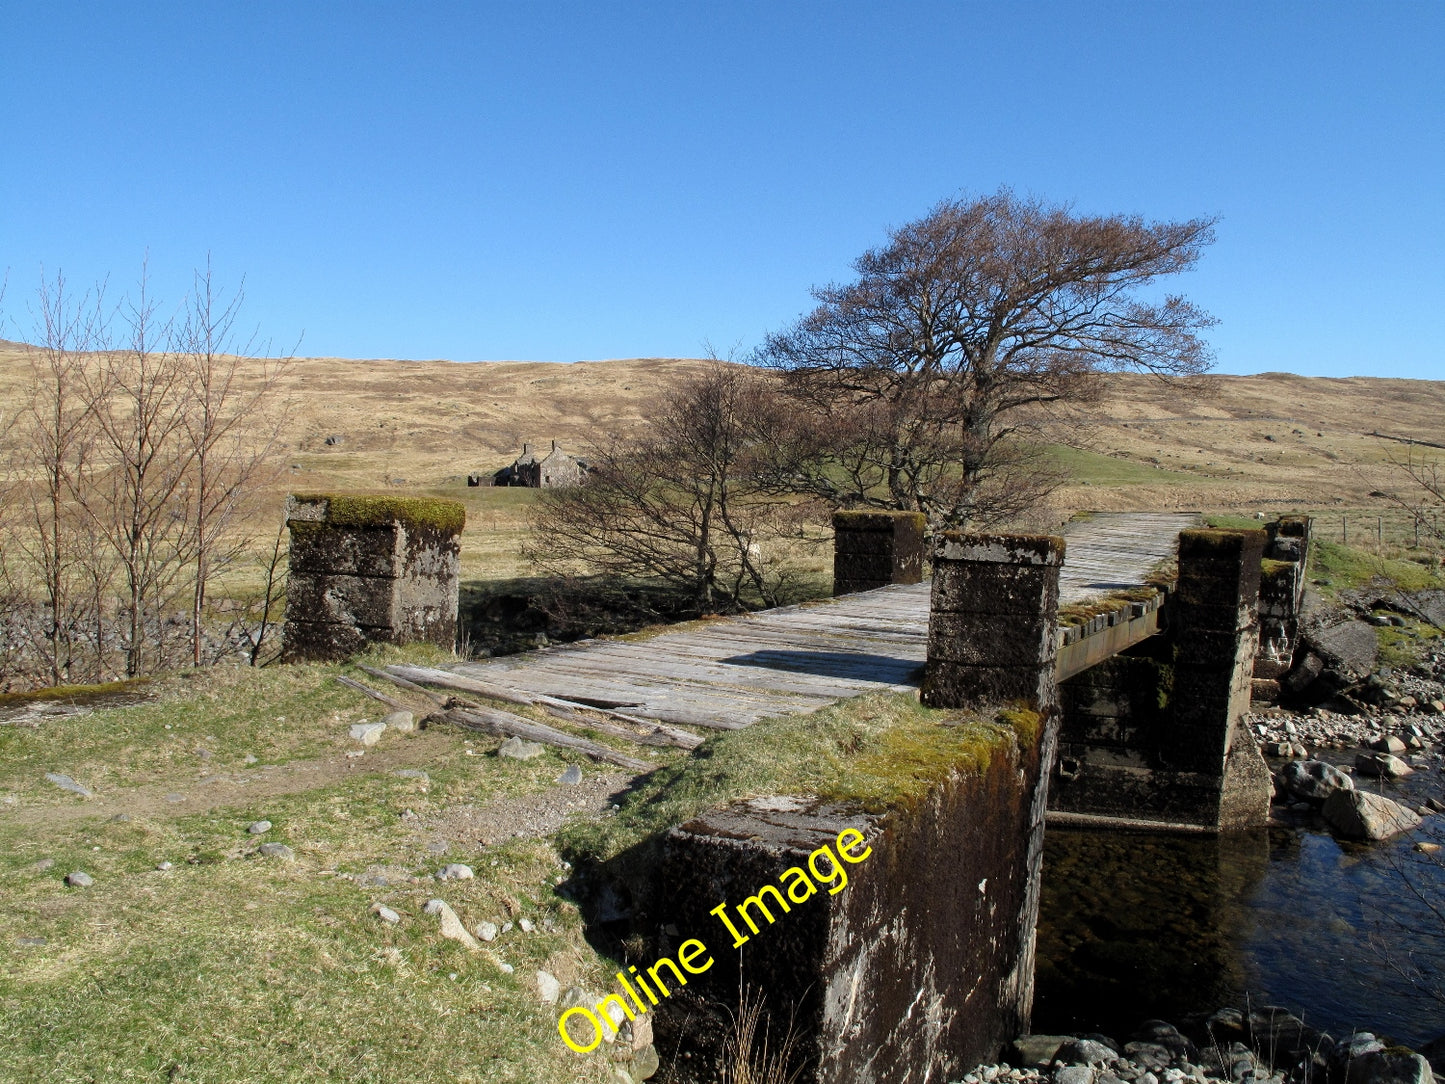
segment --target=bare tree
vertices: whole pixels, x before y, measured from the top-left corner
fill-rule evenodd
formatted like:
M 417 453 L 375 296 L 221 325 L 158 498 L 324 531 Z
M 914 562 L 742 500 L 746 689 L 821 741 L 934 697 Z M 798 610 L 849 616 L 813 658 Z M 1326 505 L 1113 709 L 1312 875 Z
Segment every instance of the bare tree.
M 190 408 L 190 390 L 184 359 L 173 349 L 174 325 L 159 319 L 143 267 L 136 297 L 126 301 L 121 317 L 127 328 L 126 342 L 101 351 L 97 365 L 88 376 L 87 399 L 99 432 L 98 443 L 107 466 L 103 477 L 79 496 L 115 555 L 124 593 L 126 677 L 146 672 L 148 619 L 158 619 L 174 598 L 178 580 L 189 559 L 189 508 L 194 499 L 185 486 L 195 454 L 184 429 Z M 163 655 L 163 646 L 157 641 L 157 656 Z
M 1441 474 L 1439 460 L 1418 453 L 1410 446 L 1402 459 L 1391 454 L 1389 461 L 1403 488 L 1395 487 L 1382 491 L 1385 497 L 1408 514 L 1412 522 L 1416 539 L 1428 539 L 1438 546 L 1445 543 L 1445 529 L 1439 520 L 1445 509 L 1445 478 Z
M 87 390 L 85 353 L 105 331 L 99 291 L 74 298 L 63 275 L 40 282 L 33 337 L 37 343 L 29 350 L 32 378 L 29 397 L 16 418 L 11 466 L 16 527 L 13 544 L 27 568 L 19 574 L 22 586 L 37 580 L 42 604 L 41 627 L 33 642 L 51 685 L 68 681 L 75 662 L 75 624 L 84 599 L 85 566 L 97 574 L 102 565 L 84 542 L 83 518 L 78 513 L 76 496 L 85 489 L 94 465 L 95 417 Z
M 768 559 L 768 545 L 796 525 L 795 501 L 767 493 L 755 484 L 757 462 L 770 417 L 768 397 L 745 368 L 718 364 L 665 396 L 644 438 L 596 449 L 589 458 L 590 471 L 584 485 L 544 492 L 536 513 L 530 554 L 545 567 L 564 572 L 584 568 L 615 576 L 659 581 L 688 597 L 698 612 L 776 604 L 792 582 L 787 571 Z
M 272 456 L 279 443 L 285 411 L 273 401 L 275 390 L 289 359 L 254 355 L 254 339 L 238 345 L 235 336 L 236 322 L 244 297 L 244 286 L 227 296 L 217 290 L 209 260 L 203 273 L 198 271 L 179 335 L 178 347 L 186 390 L 181 422 L 191 460 L 185 485 L 190 537 L 188 545 L 192 579 L 190 631 L 192 665 L 202 665 L 202 627 L 208 590 L 216 576 L 247 548 L 250 540 L 236 530 L 239 522 L 273 469 Z
M 818 307 L 785 332 L 769 336 L 753 359 L 783 373 L 783 390 L 811 420 L 783 435 L 775 478 L 835 502 L 918 510 L 945 524 L 986 523 L 1025 494 L 1046 492 L 1049 474 L 1028 448 L 1042 413 L 1055 405 L 1085 403 L 1098 395 L 1100 373 L 1131 368 L 1168 376 L 1195 376 L 1210 368 L 1210 354 L 1196 333 L 1214 321 L 1178 295 L 1150 302 L 1139 294 L 1157 278 L 1191 269 L 1212 237 L 1212 218 L 1150 224 L 1135 216 L 1088 216 L 1002 190 L 991 196 L 943 201 L 923 218 L 892 231 L 888 242 L 855 260 L 856 281 L 814 289 Z

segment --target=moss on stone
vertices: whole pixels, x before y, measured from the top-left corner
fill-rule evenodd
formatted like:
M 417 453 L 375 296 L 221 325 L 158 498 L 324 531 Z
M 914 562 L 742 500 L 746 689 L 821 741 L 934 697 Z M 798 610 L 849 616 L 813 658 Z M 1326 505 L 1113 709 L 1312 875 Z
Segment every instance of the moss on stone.
M 820 788 L 818 796 L 828 801 L 857 807 L 869 813 L 882 813 L 895 808 L 910 808 L 925 798 L 932 789 L 952 775 L 977 773 L 987 770 L 997 752 L 1014 747 L 1019 735 L 1015 723 L 1035 714 L 1031 712 L 1012 711 L 1008 722 L 1000 715 L 991 720 L 959 712 L 939 713 L 947 718 L 891 728 L 883 733 L 875 749 L 843 765 L 842 773 L 832 786 Z
M 838 510 L 833 515 L 834 529 L 862 530 L 893 530 L 901 524 L 910 524 L 922 533 L 928 520 L 924 513 L 904 511 L 852 510 Z
M 101 684 L 55 686 L 28 692 L 0 694 L 0 708 L 16 707 L 30 703 L 69 700 L 81 701 L 102 700 L 107 697 L 127 693 L 133 693 L 148 684 L 149 678 L 136 678 Z
M 1298 567 L 1295 562 L 1270 559 L 1266 558 L 1261 561 L 1261 577 L 1264 582 L 1270 582 L 1290 578 Z
M 1195 555 L 1217 554 L 1221 556 L 1234 555 L 1254 545 L 1261 548 L 1267 543 L 1267 532 L 1257 529 L 1190 528 L 1180 533 L 1180 552 L 1187 551 Z
M 915 803 L 948 774 L 983 771 L 1000 751 L 1036 741 L 1042 721 L 1037 712 L 1015 705 L 1001 711 L 975 712 L 926 708 L 911 694 L 875 694 L 840 703 L 815 713 L 763 721 L 741 730 L 725 732 L 708 739 L 692 755 L 654 772 L 627 793 L 616 816 L 597 823 L 580 822 L 563 830 L 564 849 L 584 860 L 606 859 L 659 838 L 672 827 L 742 799 L 776 795 L 809 796 L 874 811 Z
M 334 527 L 384 527 L 398 521 L 412 530 L 434 530 L 446 535 L 460 534 L 465 524 L 465 506 L 460 502 L 448 499 L 357 495 L 353 494 L 297 494 L 294 499 L 298 501 L 325 501 L 327 505 L 326 525 Z
M 1071 604 L 1060 609 L 1057 622 L 1062 626 L 1083 625 L 1096 616 L 1121 610 L 1135 602 L 1144 602 L 1154 598 L 1160 594 L 1160 589 L 1152 586 L 1143 586 L 1111 593 L 1106 596 Z

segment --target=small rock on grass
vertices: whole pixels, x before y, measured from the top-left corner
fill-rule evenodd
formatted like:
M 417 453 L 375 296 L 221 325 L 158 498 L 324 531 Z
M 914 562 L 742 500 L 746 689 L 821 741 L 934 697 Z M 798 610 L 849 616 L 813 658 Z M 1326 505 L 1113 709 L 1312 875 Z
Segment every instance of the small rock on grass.
M 425 770 L 419 769 L 404 768 L 395 770 L 393 773 L 396 777 L 415 779 L 425 782 L 431 781 L 429 775 Z
M 358 741 L 364 746 L 371 747 L 377 743 L 386 729 L 386 723 L 381 722 L 365 723 L 352 725 L 349 731 L 350 737 Z
M 385 716 L 381 721 L 385 726 L 399 733 L 409 733 L 415 730 L 415 725 L 413 712 L 402 710 L 393 712 Z
M 424 913 L 438 916 L 443 937 L 457 941 L 473 951 L 480 950 L 480 945 L 466 929 L 452 908 L 441 899 L 434 898 L 428 901 L 424 908 Z
M 66 876 L 65 881 L 66 884 L 73 887 L 89 887 L 93 885 L 94 881 L 92 877 L 83 871 L 74 871 Z
M 94 797 L 94 792 L 87 787 L 77 782 L 67 774 L 51 772 L 45 775 L 46 780 L 61 789 L 78 795 L 85 798 Z
M 501 757 L 522 760 L 532 759 L 543 754 L 544 746 L 539 743 L 526 741 L 514 736 L 505 740 L 497 750 L 497 755 Z
M 45 858 L 36 862 L 35 866 L 36 872 L 43 872 L 48 870 L 56 864 L 54 858 Z
M 445 881 L 468 880 L 474 878 L 474 871 L 470 866 L 459 863 L 452 863 L 443 868 L 437 876 L 439 880 Z
M 163 872 L 167 872 L 175 868 L 172 862 L 166 861 L 161 861 L 156 865 L 155 870 Z
M 498 929 L 497 925 L 491 922 L 485 921 L 476 926 L 476 936 L 484 942 L 491 942 L 495 940 L 498 935 Z
M 557 780 L 558 783 L 569 785 L 575 785 L 580 784 L 583 780 L 583 774 L 579 766 L 575 765 L 570 765 Z
M 279 842 L 263 843 L 258 849 L 258 853 L 264 857 L 281 859 L 288 861 L 294 859 L 294 851 L 288 846 Z
M 556 1003 L 561 993 L 560 984 L 556 977 L 546 971 L 540 970 L 535 973 L 541 1002 L 550 1005 Z
M 250 824 L 247 829 L 248 833 L 254 835 L 262 834 L 268 831 L 272 828 L 272 823 L 268 820 L 259 820 Z
M 371 910 L 381 921 L 394 925 L 400 923 L 400 915 L 395 911 L 384 905 L 377 903 L 372 906 Z
M 535 927 L 533 923 L 528 918 L 521 918 L 518 922 L 519 928 L 525 933 L 530 933 L 534 931 Z

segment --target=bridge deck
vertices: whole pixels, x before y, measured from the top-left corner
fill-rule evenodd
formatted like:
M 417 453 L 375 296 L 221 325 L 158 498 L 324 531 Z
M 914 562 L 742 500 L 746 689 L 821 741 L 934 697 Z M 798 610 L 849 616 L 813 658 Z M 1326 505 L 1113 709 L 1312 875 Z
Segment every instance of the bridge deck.
M 901 691 L 917 687 L 925 660 L 930 584 L 891 587 L 730 618 L 701 621 L 636 639 L 587 641 L 494 660 L 456 665 L 450 669 L 519 691 L 623 706 L 629 714 L 693 726 L 734 729 L 771 716 L 811 712 L 840 699 L 883 690 Z M 1070 524 L 1065 533 L 1068 545 L 1061 577 L 1061 597 L 1066 604 L 1142 583 L 1153 566 L 1174 553 L 1177 532 L 1198 522 L 1193 515 L 1144 515 L 1111 513 Z

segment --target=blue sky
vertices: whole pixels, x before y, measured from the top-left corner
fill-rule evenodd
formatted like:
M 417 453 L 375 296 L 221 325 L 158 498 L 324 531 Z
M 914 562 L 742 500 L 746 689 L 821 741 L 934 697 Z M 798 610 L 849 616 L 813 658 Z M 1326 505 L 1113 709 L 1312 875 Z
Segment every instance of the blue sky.
M 750 3 L 80 4 L 0 1 L 0 269 L 8 269 L 4 335 L 23 338 L 41 270 L 125 290 L 148 252 L 153 290 L 177 300 L 209 253 L 222 283 L 246 282 L 245 320 L 282 347 L 345 357 L 568 360 L 744 351 L 809 308 L 809 286 L 848 277 L 851 259 L 944 197 L 1006 186 L 1092 212 L 1129 212 L 1160 220 L 1219 214 L 1218 238 L 1197 270 L 1173 284 L 1221 320 L 1211 334 L 1222 371 L 1445 378 L 1439 325 L 1445 293 L 1445 3 Z

